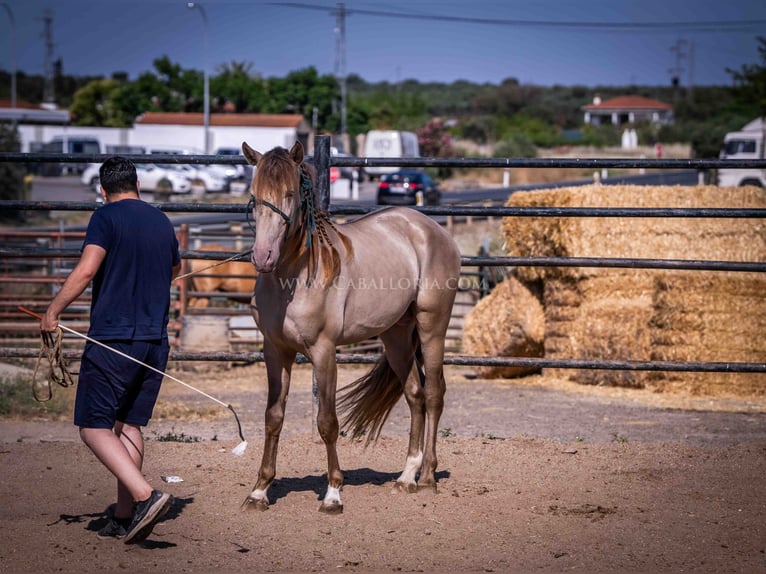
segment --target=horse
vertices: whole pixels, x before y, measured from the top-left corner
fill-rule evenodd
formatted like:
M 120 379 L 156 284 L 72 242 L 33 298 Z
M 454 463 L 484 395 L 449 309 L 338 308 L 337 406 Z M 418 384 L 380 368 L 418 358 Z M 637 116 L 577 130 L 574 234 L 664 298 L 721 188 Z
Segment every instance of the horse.
M 232 293 L 228 298 L 234 301 L 245 303 L 250 303 L 256 282 L 257 274 L 249 261 L 228 261 L 218 264 L 207 260 L 191 259 L 190 266 L 192 289 L 199 292 L 217 292 Z M 210 298 L 204 297 L 191 297 L 187 306 L 197 308 L 204 308 L 210 304 Z M 229 251 L 230 249 L 218 244 L 209 244 L 201 247 L 199 251 L 211 251 L 220 252 Z
M 313 365 L 313 378 L 318 394 L 317 428 L 326 448 L 328 488 L 318 511 L 333 514 L 344 511 L 340 494 L 344 479 L 339 462 L 336 445 L 342 428 L 355 440 L 365 436 L 368 445 L 378 439 L 382 426 L 403 394 L 411 413 L 408 447 L 404 467 L 393 486 L 396 491 L 415 492 L 420 488 L 436 490 L 436 441 L 446 388 L 443 366 L 445 337 L 459 280 L 460 254 L 455 242 L 443 227 L 413 208 L 387 207 L 343 224 L 334 224 L 325 211 L 317 209 L 314 185 L 315 169 L 304 161 L 304 149 L 298 141 L 288 150 L 279 146 L 262 155 L 244 142 L 242 148 L 248 163 L 257 167 L 251 186 L 251 206 L 256 232 L 250 259 L 259 274 L 252 303 L 253 316 L 264 337 L 263 351 L 268 379 L 264 448 L 256 483 L 242 506 L 265 511 L 269 505 L 267 492 L 275 477 L 278 443 L 284 419 L 292 366 L 298 352 L 306 356 Z M 336 346 L 362 341 L 378 335 L 386 350 L 370 371 L 337 393 Z M 339 424 L 338 410 L 344 419 Z

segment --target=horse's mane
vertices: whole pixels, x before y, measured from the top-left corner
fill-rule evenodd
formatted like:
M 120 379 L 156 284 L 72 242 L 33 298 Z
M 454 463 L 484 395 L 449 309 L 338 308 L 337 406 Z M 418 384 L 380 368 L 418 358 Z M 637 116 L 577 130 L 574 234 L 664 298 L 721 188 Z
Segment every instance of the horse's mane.
M 277 147 L 266 153 L 257 164 L 254 188 L 260 192 L 265 189 L 264 197 L 259 195 L 256 199 L 267 200 L 281 206 L 281 194 L 290 189 L 299 196 L 295 219 L 290 223 L 284 252 L 287 265 L 295 265 L 307 251 L 309 278 L 325 284 L 331 283 L 340 273 L 341 259 L 335 240 L 340 241 L 346 252 L 346 258 L 350 259 L 354 253 L 350 239 L 336 228 L 327 211 L 319 209 L 315 186 L 316 170 L 312 164 L 304 161 L 299 167 L 297 189 L 294 182 L 296 174 L 294 170 L 295 165 L 286 149 Z M 317 277 L 317 270 L 321 270 L 321 274 Z M 267 185 L 260 184 L 268 181 Z

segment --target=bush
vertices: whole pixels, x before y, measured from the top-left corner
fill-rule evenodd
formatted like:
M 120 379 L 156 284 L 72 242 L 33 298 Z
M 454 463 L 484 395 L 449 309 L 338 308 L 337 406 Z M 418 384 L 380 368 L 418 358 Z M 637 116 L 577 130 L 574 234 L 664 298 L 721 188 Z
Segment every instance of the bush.
M 26 199 L 24 176 L 23 170 L 15 164 L 8 162 L 0 162 L 0 200 L 22 200 Z M 5 152 L 18 153 L 21 147 L 18 133 L 14 125 L 0 122 L 0 151 Z M 18 220 L 23 220 L 22 212 L 15 210 L 4 210 L 0 215 L 0 219 L 7 221 Z
M 537 156 L 537 150 L 534 144 L 524 135 L 516 135 L 503 140 L 497 143 L 494 147 L 493 157 L 510 158 L 532 158 Z

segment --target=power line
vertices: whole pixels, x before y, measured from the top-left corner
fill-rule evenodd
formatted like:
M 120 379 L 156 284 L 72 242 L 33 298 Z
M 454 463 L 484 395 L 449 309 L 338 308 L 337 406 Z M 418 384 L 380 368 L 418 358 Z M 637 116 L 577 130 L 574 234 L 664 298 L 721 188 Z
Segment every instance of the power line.
M 348 15 L 354 14 L 404 19 L 440 21 L 459 23 L 533 28 L 578 29 L 594 31 L 616 31 L 620 30 L 647 31 L 667 30 L 697 32 L 722 32 L 743 31 L 755 28 L 761 28 L 766 24 L 766 20 L 738 20 L 659 22 L 613 22 L 575 21 L 527 20 L 492 18 L 483 18 L 463 16 L 452 16 L 441 14 L 410 14 L 402 12 L 364 9 L 352 9 L 346 8 L 344 12 Z M 313 10 L 335 15 L 337 8 L 325 7 L 297 2 L 271 2 L 270 5 Z

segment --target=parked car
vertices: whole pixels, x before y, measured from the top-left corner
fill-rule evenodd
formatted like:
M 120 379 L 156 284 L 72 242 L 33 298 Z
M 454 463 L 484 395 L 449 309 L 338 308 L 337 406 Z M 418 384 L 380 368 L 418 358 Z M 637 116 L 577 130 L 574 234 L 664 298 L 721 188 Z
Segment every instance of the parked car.
M 229 191 L 229 185 L 230 181 L 226 176 L 224 170 L 219 168 L 223 166 L 193 165 L 168 164 L 163 164 L 161 167 L 170 171 L 178 172 L 190 179 L 192 184 L 201 187 L 203 192 L 210 192 L 217 193 Z
M 437 184 L 427 173 L 417 170 L 401 170 L 393 173 L 382 175 L 378 186 L 377 201 L 378 205 L 439 205 L 441 201 L 441 192 Z
M 188 176 L 183 172 L 176 170 L 168 170 L 152 164 L 136 164 L 136 169 L 141 191 L 149 193 L 154 193 L 157 189 L 159 182 L 165 180 L 169 187 L 171 193 L 185 194 L 191 192 L 191 182 Z M 100 194 L 99 168 L 101 164 L 95 163 L 91 163 L 86 168 L 81 177 L 82 184 L 92 188 L 95 193 Z
M 233 165 L 221 164 L 215 164 L 217 168 L 222 168 L 228 178 L 232 181 L 240 181 L 248 186 L 251 181 L 253 174 L 253 167 L 246 163 L 244 164 Z M 234 147 L 222 147 L 215 150 L 215 155 L 232 156 L 243 156 L 241 149 Z

